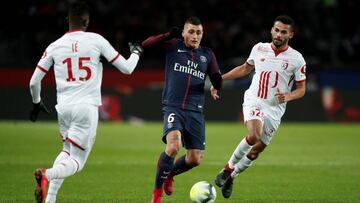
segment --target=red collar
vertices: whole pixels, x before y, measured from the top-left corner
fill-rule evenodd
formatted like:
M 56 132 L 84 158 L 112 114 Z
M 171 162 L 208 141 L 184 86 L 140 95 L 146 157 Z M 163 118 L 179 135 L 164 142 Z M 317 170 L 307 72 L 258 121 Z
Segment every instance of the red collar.
M 275 57 L 279 55 L 281 53 L 287 50 L 289 47 L 287 44 L 285 48 L 284 46 L 284 48 L 280 50 L 276 49 L 272 43 L 271 42 L 271 47 L 275 54 Z
M 68 31 L 64 34 L 72 33 L 73 32 L 84 31 L 80 29 L 73 29 Z

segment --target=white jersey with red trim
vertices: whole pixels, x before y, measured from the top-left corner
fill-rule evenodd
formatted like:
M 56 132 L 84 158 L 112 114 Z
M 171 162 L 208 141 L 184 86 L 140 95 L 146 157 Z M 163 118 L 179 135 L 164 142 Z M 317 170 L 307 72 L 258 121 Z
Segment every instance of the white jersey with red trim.
M 297 51 L 289 46 L 282 51 L 277 52 L 271 47 L 271 43 L 258 43 L 253 47 L 249 57 L 247 63 L 255 66 L 255 74 L 253 77 L 252 82 L 249 88 L 245 93 L 244 98 L 244 103 L 251 100 L 266 106 L 270 108 L 274 115 L 269 115 L 276 119 L 280 119 L 284 113 L 286 108 L 286 103 L 279 104 L 275 95 L 279 91 L 283 93 L 287 93 L 291 91 L 294 81 L 300 82 L 306 80 L 306 63 L 302 55 Z
M 101 94 L 100 90 L 102 79 L 102 75 L 103 67 L 100 61 L 100 55 L 104 56 L 107 60 L 111 62 L 117 59 L 119 56 L 118 52 L 113 48 L 107 40 L 100 35 L 95 33 L 79 31 L 72 31 L 67 33 L 57 40 L 48 46 L 37 66 L 41 70 L 46 73 L 53 65 L 56 82 L 57 92 L 57 103 L 66 105 L 70 104 L 85 103 L 96 105 L 101 105 Z

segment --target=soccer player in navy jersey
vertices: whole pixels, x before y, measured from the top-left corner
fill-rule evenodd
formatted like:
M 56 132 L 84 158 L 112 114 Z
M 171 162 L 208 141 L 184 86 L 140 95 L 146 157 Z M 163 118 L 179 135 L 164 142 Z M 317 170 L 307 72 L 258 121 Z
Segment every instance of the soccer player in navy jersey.
M 173 191 L 173 177 L 189 170 L 199 165 L 203 157 L 203 153 L 205 148 L 205 124 L 203 115 L 204 95 L 204 87 L 206 76 L 209 76 L 211 82 L 214 88 L 218 90 L 222 90 L 222 79 L 216 58 L 211 49 L 199 45 L 203 35 L 203 27 L 200 20 L 196 17 L 191 17 L 186 20 L 182 31 L 179 29 L 174 28 L 169 32 L 147 38 L 142 44 L 143 48 L 157 47 L 163 49 L 166 57 L 165 66 L 165 84 L 162 95 L 163 113 L 163 119 L 164 123 L 162 140 L 166 144 L 166 148 L 160 155 L 157 166 L 155 185 L 152 195 L 152 203 L 161 203 L 163 190 L 167 195 L 171 195 Z M 174 164 L 175 158 L 182 144 L 186 150 L 186 154 L 177 159 Z

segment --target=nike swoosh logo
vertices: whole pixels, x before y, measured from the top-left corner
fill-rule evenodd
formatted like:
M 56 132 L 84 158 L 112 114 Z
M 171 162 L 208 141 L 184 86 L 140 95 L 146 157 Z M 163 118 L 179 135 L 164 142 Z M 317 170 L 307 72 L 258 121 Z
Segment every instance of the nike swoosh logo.
M 176 51 L 181 52 L 186 52 L 188 51 L 179 49 Z

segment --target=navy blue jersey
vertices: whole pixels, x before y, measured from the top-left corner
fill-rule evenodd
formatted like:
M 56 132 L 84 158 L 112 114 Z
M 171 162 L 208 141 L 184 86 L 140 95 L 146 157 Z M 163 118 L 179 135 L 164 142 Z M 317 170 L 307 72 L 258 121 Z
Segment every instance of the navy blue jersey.
M 179 39 L 173 39 L 165 42 L 166 59 L 165 66 L 165 86 L 163 90 L 162 99 L 163 105 L 177 107 L 189 110 L 202 111 L 204 104 L 204 88 L 206 76 L 210 74 L 220 73 L 217 61 L 214 54 L 210 48 L 200 46 L 198 49 L 191 49 L 185 46 L 184 42 Z

